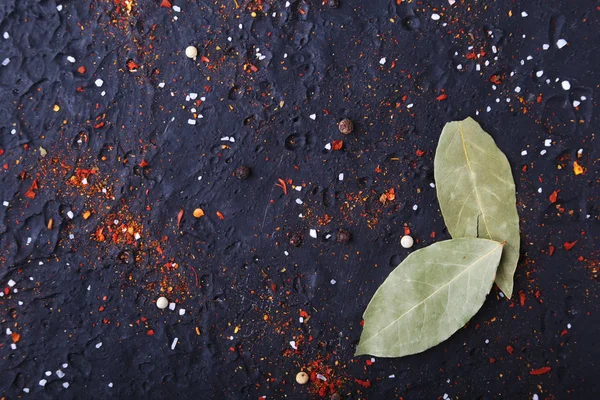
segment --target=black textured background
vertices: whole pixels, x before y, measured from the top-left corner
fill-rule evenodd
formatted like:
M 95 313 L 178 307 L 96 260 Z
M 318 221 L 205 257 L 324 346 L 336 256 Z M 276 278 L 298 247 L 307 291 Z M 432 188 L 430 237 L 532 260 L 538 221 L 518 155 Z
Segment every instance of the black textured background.
M 182 10 L 159 6 L 162 0 L 136 0 L 129 11 L 124 0 L 83 0 L 61 1 L 4 0 L 0 1 L 0 36 L 0 60 L 10 60 L 0 71 L 0 195 L 9 206 L 0 205 L 0 283 L 5 294 L 0 299 L 0 393 L 6 398 L 175 398 L 204 399 L 300 399 L 340 394 L 343 399 L 483 398 L 532 399 L 594 398 L 598 391 L 598 325 L 598 152 L 595 137 L 599 122 L 595 94 L 600 77 L 598 49 L 600 6 L 591 0 L 469 1 L 340 1 L 337 8 L 315 1 L 241 1 L 171 1 Z M 416 241 L 412 251 L 447 237 L 432 184 L 434 147 L 445 122 L 472 116 L 492 135 L 511 163 L 517 186 L 523 248 L 512 300 L 503 299 L 496 287 L 474 320 L 444 343 L 424 353 L 400 359 L 353 357 L 363 310 L 379 284 L 409 252 L 398 245 L 406 226 Z M 346 116 L 357 126 L 350 136 L 341 135 L 335 124 Z M 157 309 L 154 302 L 161 293 L 177 304 L 175 311 Z M 303 387 L 294 382 L 299 370 L 313 371 L 313 381 Z M 243 163 L 253 170 L 250 179 L 238 180 L 232 172 Z M 141 236 L 109 231 L 115 219 Z M 346 228 L 353 236 L 349 243 L 335 242 L 337 229 Z M 185 57 L 184 49 L 192 43 L 200 50 L 196 62 Z M 339 152 L 324 149 L 332 140 L 344 140 Z M 292 234 L 303 237 L 300 248 L 288 244 Z M 379 197 L 394 188 L 395 199 L 382 203 Z M 325 389 L 314 373 L 320 373 L 333 385 Z M 206 215 L 196 220 L 191 213 L 200 206 Z M 552 369 L 543 375 L 529 374 L 544 366 Z M 560 50 L 555 43 L 562 37 L 569 43 Z M 575 160 L 586 172 L 574 174 Z M 280 178 L 286 183 L 287 194 L 277 185 Z M 311 316 L 300 323 L 301 311 Z

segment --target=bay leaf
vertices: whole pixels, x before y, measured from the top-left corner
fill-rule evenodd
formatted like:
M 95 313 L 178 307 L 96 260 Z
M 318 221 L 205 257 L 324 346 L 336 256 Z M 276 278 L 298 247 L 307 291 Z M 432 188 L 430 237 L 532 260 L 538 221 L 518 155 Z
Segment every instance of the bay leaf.
M 492 286 L 504 244 L 486 239 L 472 238 L 457 238 L 436 243 L 412 253 L 390 274 L 375 293 L 363 315 L 364 327 L 355 355 L 367 354 L 382 357 L 400 357 L 425 351 L 445 340 L 464 325 L 481 307 Z
M 498 148 L 490 135 L 484 131 L 478 123 L 469 117 L 462 121 L 454 121 L 446 124 L 440 137 L 434 160 L 434 174 L 438 200 L 445 223 L 453 238 L 464 237 L 479 237 L 506 243 L 495 282 L 508 298 L 512 297 L 513 287 L 513 278 L 519 257 L 520 240 L 519 221 L 516 205 L 515 185 L 508 160 L 502 151 Z

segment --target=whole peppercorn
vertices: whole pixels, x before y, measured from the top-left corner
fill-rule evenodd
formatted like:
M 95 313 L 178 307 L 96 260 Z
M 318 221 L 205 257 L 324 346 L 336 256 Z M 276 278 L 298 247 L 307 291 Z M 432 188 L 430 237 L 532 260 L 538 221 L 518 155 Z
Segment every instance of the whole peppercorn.
M 309 380 L 309 377 L 307 373 L 302 371 L 296 375 L 296 382 L 302 385 L 306 384 Z
M 349 241 L 350 241 L 351 236 L 350 232 L 345 229 L 341 228 L 342 229 L 339 229 L 336 235 L 336 241 L 340 243 L 345 243 Z
M 339 130 L 342 134 L 347 135 L 353 132 L 354 128 L 354 125 L 352 121 L 348 119 L 344 119 L 339 122 L 338 127 Z
M 250 168 L 248 166 L 242 165 L 236 169 L 234 173 L 236 177 L 243 180 L 243 179 L 247 179 L 250 176 L 251 172 Z
M 300 247 L 302 243 L 302 236 L 298 233 L 292 233 L 289 237 L 289 244 L 295 247 Z

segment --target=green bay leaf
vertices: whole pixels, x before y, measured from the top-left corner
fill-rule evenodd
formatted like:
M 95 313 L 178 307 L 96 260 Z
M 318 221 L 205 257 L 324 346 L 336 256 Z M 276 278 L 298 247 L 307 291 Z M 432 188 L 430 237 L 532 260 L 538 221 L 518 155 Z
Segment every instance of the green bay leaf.
M 513 287 L 513 278 L 519 257 L 520 240 L 519 219 L 517 212 L 515 186 L 509 163 L 503 152 L 498 148 L 490 135 L 484 131 L 478 123 L 469 117 L 462 121 L 454 121 L 446 124 L 440 137 L 434 160 L 434 173 L 438 199 L 445 223 L 453 238 L 466 237 L 479 237 L 506 243 L 495 282 L 508 298 L 512 297 Z
M 412 253 L 389 275 L 373 296 L 363 316 L 364 327 L 355 355 L 367 354 L 382 357 L 400 357 L 425 351 L 445 340 L 464 325 L 481 307 L 493 284 L 496 272 L 502 253 L 503 243 L 477 238 L 457 238 L 436 243 Z

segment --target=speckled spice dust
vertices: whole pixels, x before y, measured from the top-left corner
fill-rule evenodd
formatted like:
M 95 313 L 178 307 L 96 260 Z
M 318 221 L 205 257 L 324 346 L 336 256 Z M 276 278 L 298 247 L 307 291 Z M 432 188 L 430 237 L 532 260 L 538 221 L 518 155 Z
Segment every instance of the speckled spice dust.
M 245 399 L 321 398 L 362 399 L 478 398 L 537 399 L 588 398 L 599 391 L 598 182 L 598 56 L 600 9 L 595 1 L 407 1 L 283 1 L 89 0 L 67 1 L 3 0 L 0 5 L 0 312 L 0 393 L 5 399 L 146 398 Z M 414 250 L 448 237 L 433 188 L 433 153 L 444 122 L 472 116 L 491 134 L 510 160 L 517 185 L 523 249 L 511 301 L 495 288 L 479 313 L 448 341 L 424 353 L 400 359 L 352 357 L 361 331 L 361 314 L 376 289 L 395 266 Z M 343 117 L 354 121 L 353 133 L 342 136 L 336 125 Z M 413 249 L 402 249 L 398 240 L 408 231 L 416 239 Z M 311 380 L 302 387 L 294 376 L 303 369 Z M 184 56 L 189 44 L 199 49 L 195 61 Z M 159 295 L 172 302 L 164 311 L 155 306 Z M 243 164 L 251 169 L 248 178 L 236 171 Z

